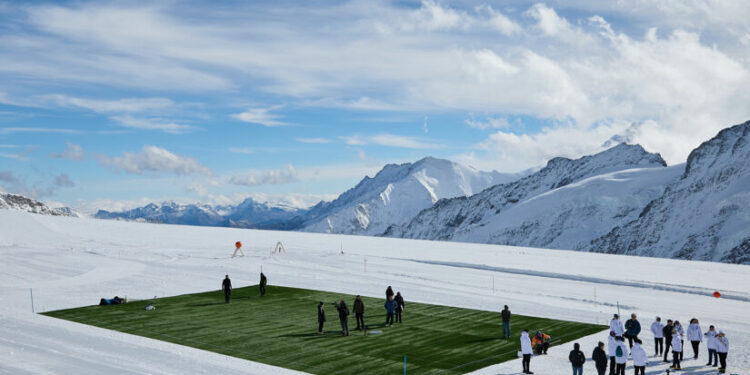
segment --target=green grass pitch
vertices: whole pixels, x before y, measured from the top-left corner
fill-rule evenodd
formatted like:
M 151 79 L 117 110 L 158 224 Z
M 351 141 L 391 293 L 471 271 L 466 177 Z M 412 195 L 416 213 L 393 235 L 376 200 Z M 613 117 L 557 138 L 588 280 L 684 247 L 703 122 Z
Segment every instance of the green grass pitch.
M 519 349 L 519 336 L 523 327 L 533 331 L 539 329 L 551 335 L 555 345 L 605 330 L 606 326 L 514 315 L 512 319 L 513 337 L 509 340 L 500 339 L 501 322 L 500 313 L 410 302 L 407 298 L 402 324 L 397 324 L 390 328 L 383 327 L 385 319 L 384 299 L 363 297 L 366 306 L 365 321 L 370 330 L 381 330 L 381 334 L 365 334 L 354 330 L 356 325 L 353 314 L 349 318 L 350 337 L 341 336 L 338 315 L 331 303 L 343 298 L 351 310 L 354 296 L 338 293 L 273 286 L 269 286 L 265 297 L 259 297 L 257 286 L 234 289 L 231 304 L 225 304 L 221 291 L 190 294 L 112 306 L 92 306 L 48 312 L 45 315 L 224 354 L 235 357 L 316 374 L 402 374 L 407 355 L 407 374 L 461 374 L 515 358 Z M 319 301 L 324 301 L 327 318 L 324 335 L 318 335 L 316 306 Z M 145 311 L 143 307 L 152 302 L 157 310 Z

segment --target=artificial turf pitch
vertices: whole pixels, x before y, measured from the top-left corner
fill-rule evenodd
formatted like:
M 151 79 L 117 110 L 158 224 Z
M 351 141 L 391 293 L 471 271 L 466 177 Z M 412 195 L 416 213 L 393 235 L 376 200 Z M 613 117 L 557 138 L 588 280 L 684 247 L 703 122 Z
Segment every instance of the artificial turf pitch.
M 353 312 L 349 320 L 350 337 L 341 336 L 338 314 L 332 303 L 343 298 L 351 311 L 355 296 L 338 293 L 274 286 L 268 286 L 266 296 L 260 298 L 257 286 L 233 289 L 231 304 L 225 304 L 223 293 L 216 291 L 176 296 L 109 306 L 92 306 L 48 312 L 45 315 L 201 349 L 249 360 L 316 374 L 401 374 L 404 370 L 404 355 L 408 374 L 461 374 L 515 358 L 520 347 L 519 340 L 521 329 L 540 330 L 551 335 L 554 345 L 566 342 L 604 330 L 605 326 L 516 315 L 512 317 L 512 339 L 501 339 L 501 321 L 499 313 L 406 301 L 403 323 L 384 328 L 385 314 L 383 298 L 362 297 L 366 306 L 365 321 L 370 331 L 383 331 L 379 334 L 356 332 Z M 325 335 L 317 335 L 317 303 L 324 300 L 326 314 Z M 157 307 L 152 311 L 144 311 L 148 303 Z

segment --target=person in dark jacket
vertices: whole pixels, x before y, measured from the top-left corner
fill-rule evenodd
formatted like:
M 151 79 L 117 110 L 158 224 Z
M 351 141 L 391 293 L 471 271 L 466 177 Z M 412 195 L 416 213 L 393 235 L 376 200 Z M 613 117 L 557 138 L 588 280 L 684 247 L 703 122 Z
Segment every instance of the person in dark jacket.
M 323 334 L 323 328 L 324 324 L 326 321 L 326 317 L 324 309 L 324 304 L 321 300 L 317 308 L 318 318 L 318 334 Z
M 641 326 L 637 319 L 636 314 L 631 314 L 631 318 L 625 324 L 625 328 L 626 332 L 623 336 L 628 339 L 629 346 L 632 350 L 633 345 L 633 341 L 638 338 L 638 334 L 639 334 L 641 330 Z
M 230 301 L 231 293 L 232 289 L 231 280 L 230 280 L 228 275 L 225 275 L 225 279 L 222 282 L 222 289 L 224 293 L 225 297 L 225 303 L 229 303 Z
M 393 290 L 391 286 L 388 286 L 385 293 L 386 297 L 386 300 L 390 299 L 388 298 L 391 297 L 391 299 L 394 295 L 394 294 Z
M 396 310 L 397 303 L 393 299 L 392 297 L 388 297 L 388 298 L 384 305 L 385 308 L 387 313 L 386 322 L 386 326 L 391 327 L 393 323 L 394 319 L 394 315 Z
M 348 317 L 350 313 L 348 308 L 343 299 L 337 304 L 333 303 L 338 312 L 341 324 L 342 330 L 342 336 L 349 336 L 348 323 Z
M 355 330 L 365 329 L 364 317 L 365 309 L 365 305 L 360 295 L 357 295 L 354 301 L 353 306 L 353 310 L 355 314 L 356 321 L 357 326 Z
M 501 313 L 502 321 L 502 337 L 505 339 L 509 339 L 511 335 L 511 326 L 510 322 L 511 318 L 511 312 L 509 309 L 508 305 L 504 305 L 504 308 Z
M 265 295 L 266 291 L 267 279 L 265 275 L 261 272 L 260 276 L 260 280 L 259 287 L 261 297 L 263 297 Z
M 570 352 L 569 356 L 569 360 L 571 363 L 573 370 L 573 375 L 582 375 L 583 371 L 583 366 L 586 361 L 586 358 L 584 354 L 580 349 L 580 345 L 577 343 L 574 344 L 574 349 Z
M 396 295 L 394 299 L 396 303 L 395 317 L 395 321 L 399 323 L 402 323 L 402 313 L 405 307 L 404 302 L 404 300 L 399 290 Z
M 663 329 L 663 333 L 665 344 L 664 353 L 664 357 L 663 362 L 670 363 L 668 359 L 668 355 L 670 351 L 672 340 L 673 322 L 671 319 L 668 319 L 666 324 Z
M 605 375 L 607 368 L 607 363 L 608 361 L 607 354 L 604 349 L 605 345 L 603 342 L 599 342 L 597 346 L 594 350 L 592 354 L 592 359 L 595 363 L 595 366 L 599 375 Z

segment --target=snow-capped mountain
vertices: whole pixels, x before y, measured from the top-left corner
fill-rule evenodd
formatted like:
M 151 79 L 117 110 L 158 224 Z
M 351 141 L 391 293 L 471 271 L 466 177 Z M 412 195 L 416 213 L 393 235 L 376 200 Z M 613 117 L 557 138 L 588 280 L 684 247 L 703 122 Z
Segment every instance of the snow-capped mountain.
M 428 157 L 413 163 L 387 165 L 372 178 L 366 177 L 353 188 L 345 192 L 332 202 L 321 202 L 289 224 L 288 228 L 311 232 L 318 232 L 371 235 L 380 234 L 390 226 L 405 224 L 422 210 L 431 206 L 440 199 L 446 198 L 472 195 L 490 186 L 520 178 L 519 174 L 501 174 L 497 172 L 484 172 L 447 160 Z
M 669 185 L 662 196 L 649 203 L 636 219 L 614 229 L 591 244 L 590 250 L 600 252 L 741 263 L 750 263 L 750 121 L 720 131 L 717 136 L 701 145 L 690 154 L 681 177 Z
M 152 203 L 145 206 L 120 212 L 112 212 L 100 210 L 93 216 L 102 219 L 109 219 L 132 220 L 173 224 L 208 226 L 220 226 L 250 228 L 261 228 L 272 227 L 280 222 L 284 222 L 300 214 L 304 210 L 284 205 L 256 202 L 252 198 L 248 198 L 236 206 L 229 205 L 225 206 L 214 206 L 206 204 L 180 204 L 173 202 L 166 202 L 159 205 Z
M 441 200 L 431 207 L 421 212 L 405 226 L 392 226 L 386 230 L 385 235 L 412 238 L 481 242 L 548 247 L 577 248 L 609 230 L 612 222 L 634 217 L 650 200 L 658 196 L 670 177 L 660 175 L 666 164 L 659 154 L 648 153 L 641 146 L 621 144 L 597 154 L 576 159 L 554 158 L 541 170 L 515 181 L 494 186 L 472 196 Z M 674 175 L 674 169 L 663 173 Z
M 58 216 L 66 216 L 79 217 L 79 214 L 68 207 L 52 208 L 45 204 L 36 200 L 21 195 L 0 193 L 0 209 L 13 209 L 38 214 Z

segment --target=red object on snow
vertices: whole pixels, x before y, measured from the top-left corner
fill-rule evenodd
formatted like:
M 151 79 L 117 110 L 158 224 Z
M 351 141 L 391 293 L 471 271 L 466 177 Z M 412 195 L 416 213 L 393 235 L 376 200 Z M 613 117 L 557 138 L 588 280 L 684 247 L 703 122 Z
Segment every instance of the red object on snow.
M 721 297 L 721 293 L 719 291 L 715 291 L 713 294 L 713 295 L 715 298 L 719 298 Z
M 240 248 L 242 245 L 243 244 L 239 241 L 238 240 L 235 244 L 236 248 Z

